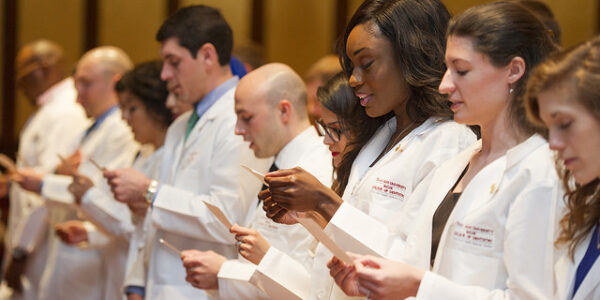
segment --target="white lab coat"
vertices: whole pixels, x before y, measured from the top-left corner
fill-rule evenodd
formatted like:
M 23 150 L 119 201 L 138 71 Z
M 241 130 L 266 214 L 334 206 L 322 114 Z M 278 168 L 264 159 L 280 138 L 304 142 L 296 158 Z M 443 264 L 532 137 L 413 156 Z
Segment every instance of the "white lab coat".
M 573 261 L 564 246 L 556 250 L 558 259 L 555 265 L 555 270 L 556 290 L 554 299 L 561 300 L 585 300 L 600 299 L 600 259 L 596 259 L 594 263 L 584 279 L 581 283 L 575 295 L 573 295 L 573 291 L 575 279 L 576 270 L 584 256 L 589 244 L 593 229 L 587 236 L 575 249 Z
M 88 233 L 88 242 L 86 247 L 96 249 L 103 256 L 105 277 L 104 299 L 109 300 L 123 298 L 122 287 L 124 282 L 130 241 L 134 228 L 130 211 L 126 204 L 115 201 L 108 185 L 103 181 L 101 186 L 95 186 L 88 190 L 82 198 L 81 209 L 87 220 L 83 223 Z M 137 157 L 132 167 L 151 176 L 157 176 L 161 157 L 162 148 L 153 153 L 152 146 L 144 146 Z
M 372 229 L 348 218 L 336 216 L 344 212 L 343 206 L 356 206 L 360 211 L 364 211 L 369 217 L 390 228 L 385 230 L 399 231 L 397 215 L 401 211 L 410 225 L 409 218 L 413 218 L 419 209 L 421 203 L 410 201 L 412 192 L 418 185 L 426 185 L 431 171 L 450 157 L 454 156 L 475 141 L 475 136 L 469 128 L 451 121 L 435 118 L 431 118 L 412 131 L 396 145 L 373 166 L 369 166 L 382 150 L 395 130 L 395 118 L 392 118 L 378 131 L 367 145 L 363 148 L 353 164 L 349 182 L 342 197 L 344 202 L 325 229 L 344 250 L 362 253 L 368 253 L 358 240 L 351 237 L 356 233 L 360 237 L 367 236 L 370 241 L 374 235 Z M 312 269 L 307 273 L 300 265 L 289 260 L 285 263 L 290 266 L 289 276 L 295 276 L 296 281 L 307 280 L 305 274 L 309 274 L 311 285 L 310 299 L 341 299 L 348 298 L 335 284 L 326 265 L 333 255 L 320 243 L 316 250 Z M 337 219 L 349 222 L 336 222 Z
M 146 280 L 152 243 L 154 235 L 154 228 L 151 223 L 150 209 L 148 209 L 145 217 L 139 217 L 132 214 L 132 221 L 135 227 L 130 240 L 127 256 L 125 276 L 122 293 L 127 286 L 137 286 L 142 287 L 146 286 Z M 164 150 L 163 146 L 147 157 L 140 158 L 135 162 L 133 167 L 143 173 L 150 178 L 158 178 Z
M 85 218 L 82 211 L 75 206 L 73 195 L 66 189 L 72 181 L 72 177 L 50 174 L 44 177 L 42 189 L 42 195 L 46 200 L 46 204 L 49 210 L 49 217 L 50 225 L 48 261 L 42 277 L 39 295 L 41 299 L 104 299 L 104 292 L 106 271 L 101 253 L 93 248 L 85 249 L 69 246 L 63 243 L 54 234 L 53 226 L 68 220 Z M 103 174 L 88 160 L 91 158 L 102 166 L 111 169 L 120 168 L 130 166 L 139 146 L 134 140 L 129 127 L 121 118 L 121 111 L 117 110 L 106 117 L 104 121 L 84 139 L 82 140 L 86 128 L 82 128 L 81 138 L 68 147 L 71 153 L 79 148 L 82 154 L 83 159 L 78 172 L 88 177 L 93 181 L 95 186 L 101 186 L 104 182 Z M 94 241 L 93 234 L 89 238 Z M 105 197 L 109 201 L 114 201 L 110 198 Z
M 59 162 L 58 154 L 65 155 L 69 154 L 62 151 L 61 146 L 72 142 L 77 136 L 81 129 L 88 127 L 88 121 L 81 106 L 75 102 L 77 97 L 72 78 L 69 77 L 59 82 L 44 92 L 38 99 L 39 108 L 30 118 L 21 132 L 16 164 L 18 168 L 29 167 L 44 173 L 51 173 Z M 29 251 L 28 265 L 23 278 L 29 283 L 24 286 L 25 290 L 21 296 L 14 295 L 12 299 L 36 299 L 36 291 L 46 260 L 46 238 L 45 234 L 36 235 L 31 233 L 29 228 L 31 221 L 43 221 L 46 215 L 46 209 L 40 196 L 22 189 L 17 184 L 11 185 L 9 213 L 5 239 L 6 255 L 10 254 L 13 248 L 20 247 Z M 34 220 L 28 220 L 33 212 Z
M 418 290 L 417 299 L 551 299 L 553 291 L 553 257 L 554 225 L 558 199 L 562 194 L 559 187 L 552 154 L 543 138 L 535 135 L 520 144 L 508 150 L 506 154 L 487 165 L 469 183 L 464 189 L 446 224 L 440 240 L 433 269 L 425 273 Z M 413 231 L 408 237 L 403 251 L 406 256 L 404 261 L 422 268 L 429 266 L 433 215 L 442 200 L 456 182 L 474 154 L 481 150 L 481 140 L 437 169 L 425 194 L 423 208 Z
M 256 160 L 253 154 L 241 137 L 234 134 L 236 118 L 234 111 L 233 87 L 212 105 L 199 120 L 192 130 L 187 140 L 184 140 L 185 131 L 191 112 L 181 115 L 169 128 L 165 143 L 165 152 L 159 179 L 160 185 L 153 204 L 152 219 L 156 232 L 153 243 L 146 289 L 146 299 L 207 299 L 205 291 L 193 287 L 185 281 L 186 274 L 179 256 L 158 242 L 160 237 L 180 249 L 197 249 L 203 251 L 212 250 L 229 258 L 237 257 L 233 236 L 207 208 L 203 200 L 219 207 L 232 223 L 243 223 L 250 199 L 254 199 L 261 186 L 251 174 L 241 168 L 240 164 L 246 165 L 262 172 L 266 171 L 270 164 L 268 160 Z
M 309 247 L 314 240 L 308 231 L 299 224 L 289 225 L 278 224 L 267 218 L 260 203 L 255 202 L 250 210 L 251 216 L 250 227 L 256 230 L 269 242 L 271 247 L 257 266 L 240 257 L 235 260 L 228 260 L 222 265 L 218 275 L 219 281 L 219 299 L 271 299 L 277 299 L 270 289 L 271 281 L 293 291 L 308 291 L 309 286 L 299 289 L 295 287 L 296 282 L 279 282 L 280 279 L 286 279 L 279 272 L 287 269 L 276 259 L 278 253 L 285 253 L 300 263 L 307 269 L 312 263 L 312 256 Z M 331 153 L 323 143 L 323 138 L 318 135 L 314 127 L 310 126 L 283 147 L 276 157 L 275 162 L 279 169 L 288 169 L 298 166 L 315 176 L 322 183 L 327 186 L 331 186 L 333 168 Z M 247 270 L 251 280 L 239 280 Z

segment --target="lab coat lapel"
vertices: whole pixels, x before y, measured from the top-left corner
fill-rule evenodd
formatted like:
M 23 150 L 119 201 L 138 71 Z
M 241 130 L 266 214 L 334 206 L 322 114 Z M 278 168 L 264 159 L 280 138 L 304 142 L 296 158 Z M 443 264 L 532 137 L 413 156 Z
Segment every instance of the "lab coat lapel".
M 435 211 L 448 192 L 454 185 L 468 164 L 472 156 L 481 149 L 481 139 L 450 160 L 441 165 L 434 174 L 427 195 L 432 199 L 437 199 L 431 209 L 431 217 L 435 212 Z
M 600 271 L 594 271 L 600 269 L 600 259 L 596 259 L 596 260 L 586 276 L 585 277 L 582 282 L 572 300 L 594 299 L 590 294 L 600 283 Z M 591 239 L 591 233 L 586 238 L 577 248 L 575 254 L 575 264 L 571 264 L 570 267 L 567 279 L 569 283 L 567 296 L 572 294 L 576 270 L 579 264 L 583 258 L 587 250 L 589 243 Z

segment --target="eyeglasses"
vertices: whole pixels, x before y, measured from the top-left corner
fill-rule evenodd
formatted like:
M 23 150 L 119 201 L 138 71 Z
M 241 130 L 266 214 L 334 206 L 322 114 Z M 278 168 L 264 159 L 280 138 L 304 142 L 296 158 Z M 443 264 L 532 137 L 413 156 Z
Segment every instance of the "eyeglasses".
M 341 134 L 345 131 L 344 129 L 336 128 L 331 127 L 327 125 L 321 120 L 316 120 L 317 129 L 321 135 L 325 136 L 325 135 L 329 137 L 332 141 L 336 143 L 340 141 Z

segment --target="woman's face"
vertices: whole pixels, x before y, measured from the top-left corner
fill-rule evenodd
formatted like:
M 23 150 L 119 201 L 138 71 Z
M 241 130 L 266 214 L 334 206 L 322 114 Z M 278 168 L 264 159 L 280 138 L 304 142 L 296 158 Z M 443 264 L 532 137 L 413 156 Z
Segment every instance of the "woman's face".
M 454 119 L 457 123 L 472 125 L 487 125 L 503 114 L 507 113 L 510 97 L 508 76 L 510 73 L 507 67 L 498 68 L 492 64 L 488 56 L 480 52 L 476 51 L 470 38 L 450 36 L 447 42 L 445 57 L 447 68 L 439 87 L 439 92 L 448 95 L 449 100 L 452 104 L 451 108 L 454 113 Z
M 539 93 L 538 98 L 540 117 L 549 129 L 549 140 L 550 148 L 557 151 L 560 159 L 564 162 L 564 166 L 571 171 L 577 183 L 584 185 L 600 177 L 600 160 L 597 154 L 600 147 L 600 121 L 596 118 L 581 104 L 575 98 L 575 86 L 573 82 L 557 84 L 547 91 Z
M 153 119 L 148 113 L 144 104 L 137 96 L 128 91 L 119 93 L 119 101 L 122 113 L 122 117 L 127 123 L 133 132 L 135 140 L 142 144 L 150 143 L 156 135 L 156 124 L 158 121 Z
M 398 115 L 405 115 L 405 105 L 408 98 L 408 87 L 395 60 L 391 43 L 383 37 L 377 25 L 367 24 L 360 24 L 353 28 L 347 39 L 346 52 L 353 66 L 352 73 L 349 79 L 350 85 L 354 88 L 355 94 L 359 97 L 361 105 L 365 107 L 367 115 L 371 117 L 379 117 L 393 111 Z
M 339 135 L 339 141 L 335 141 L 330 138 L 326 133 L 324 136 L 324 143 L 328 146 L 332 154 L 334 167 L 338 168 L 346 152 L 350 150 L 347 146 L 349 140 L 344 131 L 342 130 L 341 125 L 336 114 L 322 106 L 321 115 L 321 119 L 322 123 L 326 126 L 326 130 L 328 130 L 333 136 L 337 137 L 335 131 L 341 132 Z

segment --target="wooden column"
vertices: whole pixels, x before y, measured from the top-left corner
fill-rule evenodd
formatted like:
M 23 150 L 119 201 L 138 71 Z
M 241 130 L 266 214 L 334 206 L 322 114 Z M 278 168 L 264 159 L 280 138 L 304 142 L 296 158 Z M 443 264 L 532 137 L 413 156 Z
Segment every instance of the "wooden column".
M 0 151 L 14 158 L 17 147 L 17 140 L 15 136 L 15 103 L 16 99 L 15 82 L 15 61 L 17 49 L 18 0 L 4 0 L 4 17 L 3 32 L 4 36 L 3 45 L 4 49 L 3 58 L 3 64 L 4 68 L 3 72 L 2 111 L 2 142 L 0 147 Z
M 98 0 L 87 0 L 85 1 L 83 17 L 84 15 L 84 22 L 83 52 L 85 52 L 96 47 L 98 44 Z

